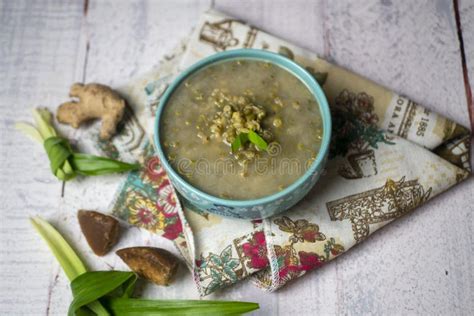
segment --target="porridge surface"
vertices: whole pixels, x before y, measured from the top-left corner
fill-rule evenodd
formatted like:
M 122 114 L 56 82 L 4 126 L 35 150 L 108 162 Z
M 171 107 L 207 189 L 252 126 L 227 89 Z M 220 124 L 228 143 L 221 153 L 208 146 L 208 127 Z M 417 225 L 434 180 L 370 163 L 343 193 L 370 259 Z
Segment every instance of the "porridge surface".
M 322 137 L 322 122 L 318 104 L 306 86 L 300 80 L 284 69 L 266 62 L 251 60 L 231 60 L 209 66 L 193 74 L 175 90 L 164 110 L 160 127 L 162 144 L 166 155 L 173 168 L 195 187 L 214 196 L 228 199 L 243 200 L 259 198 L 273 194 L 285 188 L 302 176 L 318 153 Z

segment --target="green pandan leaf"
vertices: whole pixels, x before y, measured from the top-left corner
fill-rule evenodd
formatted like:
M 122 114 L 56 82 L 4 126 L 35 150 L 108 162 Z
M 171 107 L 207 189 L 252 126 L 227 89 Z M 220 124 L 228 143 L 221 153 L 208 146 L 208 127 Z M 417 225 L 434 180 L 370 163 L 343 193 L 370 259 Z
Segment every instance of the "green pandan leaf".
M 136 170 L 141 166 L 138 164 L 131 164 L 115 160 L 109 158 L 96 156 L 85 154 L 78 153 L 74 153 L 70 161 L 73 168 L 78 174 L 89 176 L 103 175 L 106 174 L 117 173 Z
M 231 146 L 232 147 L 232 151 L 235 152 L 245 145 L 248 141 L 248 134 L 246 133 L 240 133 L 235 139 Z
M 204 315 L 208 316 L 217 315 L 237 315 L 246 313 L 258 309 L 259 307 L 258 303 L 246 302 L 220 301 L 196 300 L 154 300 L 138 299 L 116 298 L 109 298 L 104 301 L 112 313 L 117 316 L 130 316 L 147 315 L 151 316 L 166 315 Z
M 73 316 L 77 310 L 97 300 L 114 291 L 123 285 L 127 284 L 126 296 L 130 295 L 130 290 L 134 285 L 137 278 L 133 272 L 115 271 L 97 271 L 95 272 L 87 272 L 79 276 L 72 281 L 71 286 L 74 298 L 69 308 L 68 315 Z
M 68 142 L 64 139 L 56 136 L 48 137 L 44 142 L 44 146 L 47 154 L 50 161 L 50 167 L 53 173 L 61 180 L 69 180 L 77 175 L 71 167 L 70 172 L 66 172 L 63 168 L 73 154 L 72 150 Z
M 254 131 L 249 131 L 248 136 L 249 141 L 251 142 L 255 145 L 260 149 L 262 150 L 266 150 L 268 147 L 268 145 L 266 141 Z
M 246 145 L 249 141 L 255 145 L 260 149 L 265 151 L 268 147 L 268 146 L 267 142 L 259 135 L 255 132 L 254 131 L 250 131 L 247 133 L 240 133 L 235 139 L 231 146 L 232 147 L 232 151 L 235 152 L 239 149 Z

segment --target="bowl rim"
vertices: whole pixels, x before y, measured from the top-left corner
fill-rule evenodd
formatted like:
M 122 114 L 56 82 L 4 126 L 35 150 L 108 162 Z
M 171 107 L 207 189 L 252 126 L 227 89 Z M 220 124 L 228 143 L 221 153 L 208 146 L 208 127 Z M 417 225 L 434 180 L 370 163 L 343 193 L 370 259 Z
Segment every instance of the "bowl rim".
M 171 178 L 195 194 L 207 200 L 216 205 L 239 208 L 248 207 L 271 203 L 284 197 L 296 190 L 317 172 L 319 167 L 323 164 L 328 152 L 331 135 L 331 129 L 332 125 L 329 107 L 326 97 L 320 85 L 308 71 L 292 60 L 282 55 L 264 50 L 254 49 L 236 49 L 217 53 L 200 60 L 181 72 L 168 86 L 160 99 L 156 112 L 154 124 L 154 135 L 153 137 L 155 150 L 162 165 Z M 288 71 L 293 75 L 300 79 L 307 87 L 315 98 L 319 106 L 323 124 L 323 136 L 320 148 L 316 158 L 306 172 L 290 185 L 284 189 L 280 191 L 270 195 L 255 199 L 239 200 L 226 199 L 214 196 L 197 188 L 187 181 L 177 172 L 174 169 L 167 160 L 161 145 L 160 138 L 160 123 L 164 108 L 174 92 L 184 80 L 194 73 L 207 66 L 219 62 L 233 59 L 250 59 L 270 62 Z

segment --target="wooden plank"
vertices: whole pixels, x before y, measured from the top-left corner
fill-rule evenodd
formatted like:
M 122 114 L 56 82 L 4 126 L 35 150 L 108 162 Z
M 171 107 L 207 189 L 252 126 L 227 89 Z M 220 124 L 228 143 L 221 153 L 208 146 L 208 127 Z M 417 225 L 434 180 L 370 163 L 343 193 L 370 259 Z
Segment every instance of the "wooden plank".
M 177 1 L 90 1 L 87 19 L 90 49 L 87 65 L 87 81 L 96 81 L 112 85 L 125 82 L 134 77 L 149 70 L 155 65 L 181 41 L 185 36 L 189 35 L 201 13 L 210 8 L 210 0 L 190 1 L 181 0 Z
M 321 1 L 303 0 L 292 1 L 278 0 L 244 1 L 225 1 L 216 0 L 214 8 L 217 10 L 234 17 L 274 35 L 317 53 L 321 56 L 325 49 L 324 36 L 324 18 L 326 13 L 324 9 L 324 5 Z
M 469 127 L 458 37 L 452 3 L 448 1 L 410 3 L 402 1 L 369 1 L 362 4 L 339 1 L 328 6 L 328 38 L 330 49 L 329 56 L 335 62 L 386 86 L 464 125 Z
M 1 219 L 0 224 L 0 269 L 2 273 L 2 280 L 0 290 L 0 315 L 25 314 L 46 314 L 50 305 L 50 291 L 58 271 L 58 266 L 43 242 L 33 230 L 28 221 L 28 215 L 38 214 L 47 217 L 56 211 L 62 185 L 50 173 L 46 156 L 42 147 L 14 130 L 13 125 L 18 120 L 31 121 L 30 107 L 47 106 L 53 109 L 66 98 L 69 84 L 77 75 L 77 65 L 83 62 L 78 56 L 82 50 L 79 39 L 82 17 L 82 2 L 46 1 L 41 2 L 21 1 L 5 1 L 0 3 L 0 72 L 3 76 L 0 88 L 0 163 L 1 167 L 0 178 Z

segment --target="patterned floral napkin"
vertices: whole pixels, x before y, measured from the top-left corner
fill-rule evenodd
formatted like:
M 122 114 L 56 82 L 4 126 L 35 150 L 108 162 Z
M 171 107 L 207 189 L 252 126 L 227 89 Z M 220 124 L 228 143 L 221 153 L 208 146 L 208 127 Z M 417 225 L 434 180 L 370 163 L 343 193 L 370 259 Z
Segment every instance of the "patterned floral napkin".
M 122 129 L 121 134 L 110 143 L 101 143 L 98 147 L 103 153 L 120 157 L 140 155 L 145 167 L 140 171 L 129 174 L 112 204 L 112 212 L 132 224 L 146 229 L 174 241 L 194 275 L 196 283 L 201 295 L 206 295 L 251 275 L 259 287 L 272 291 L 311 270 L 321 266 L 365 239 L 375 231 L 460 182 L 470 175 L 469 155 L 470 135 L 469 130 L 405 98 L 362 77 L 320 59 L 316 55 L 217 12 L 212 11 L 203 15 L 187 44 L 179 48 L 156 68 L 139 80 L 134 81 L 118 90 L 127 98 L 132 110 Z M 334 126 L 330 157 L 325 174 L 304 200 L 285 213 L 265 220 L 242 220 L 219 217 L 193 208 L 177 196 L 145 136 L 149 135 L 154 113 L 160 97 L 170 81 L 179 71 L 204 57 L 219 51 L 238 48 L 250 48 L 265 49 L 283 54 L 301 64 L 321 82 L 331 106 Z

